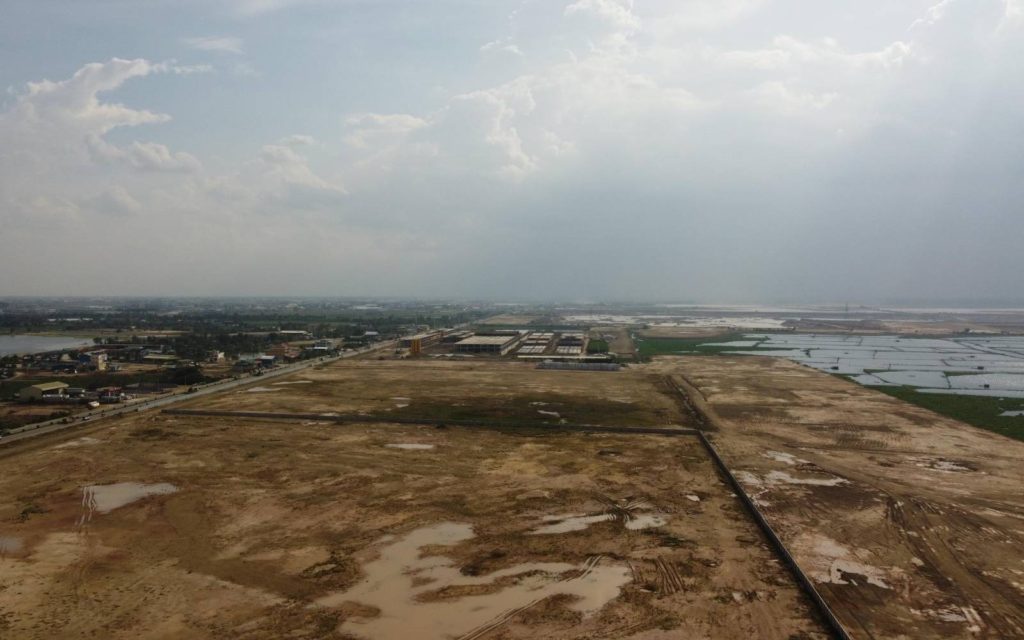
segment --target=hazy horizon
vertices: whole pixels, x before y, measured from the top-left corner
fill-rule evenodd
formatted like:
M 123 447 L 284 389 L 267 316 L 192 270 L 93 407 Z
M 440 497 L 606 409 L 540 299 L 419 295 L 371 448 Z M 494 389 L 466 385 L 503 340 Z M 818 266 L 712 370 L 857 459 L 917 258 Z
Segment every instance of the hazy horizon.
M 659 301 L 774 304 L 829 300 L 836 304 L 1020 304 L 1022 271 L 1024 135 L 1024 2 L 1020 0 L 925 0 L 818 3 L 792 0 L 495 0 L 389 1 L 275 0 L 40 2 L 6 2 L 0 35 L 0 274 L 0 296 L 339 297 Z

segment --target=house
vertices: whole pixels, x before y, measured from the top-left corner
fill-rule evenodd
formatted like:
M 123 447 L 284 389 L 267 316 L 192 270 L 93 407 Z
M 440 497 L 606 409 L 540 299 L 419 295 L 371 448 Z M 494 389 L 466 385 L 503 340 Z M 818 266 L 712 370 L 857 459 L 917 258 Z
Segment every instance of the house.
M 107 368 L 108 356 L 106 352 L 102 351 L 93 351 L 95 352 L 80 353 L 78 359 L 79 363 L 91 370 L 100 371 L 105 371 Z
M 52 382 L 42 383 L 23 388 L 20 392 L 20 400 L 30 402 L 43 400 L 44 396 L 58 395 L 62 395 L 69 385 L 62 382 L 54 381 Z

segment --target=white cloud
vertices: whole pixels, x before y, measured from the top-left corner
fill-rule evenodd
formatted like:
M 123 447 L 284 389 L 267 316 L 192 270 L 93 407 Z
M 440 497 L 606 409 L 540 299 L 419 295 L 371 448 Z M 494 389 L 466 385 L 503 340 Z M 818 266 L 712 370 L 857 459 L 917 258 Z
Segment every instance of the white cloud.
M 906 292 L 925 289 L 947 270 L 940 256 L 961 255 L 963 268 L 998 256 L 1006 273 L 1019 273 L 1019 151 L 1016 144 L 1024 82 L 1019 72 L 1021 0 L 950 0 L 932 6 L 912 28 L 910 10 L 879 0 L 843 5 L 872 28 L 829 21 L 816 5 L 795 16 L 789 6 L 757 0 L 523 0 L 506 33 L 461 33 L 456 45 L 440 34 L 429 57 L 394 52 L 399 33 L 383 22 L 372 40 L 352 41 L 353 65 L 372 62 L 381 76 L 372 91 L 358 92 L 318 60 L 338 52 L 311 38 L 299 75 L 275 88 L 277 64 L 265 84 L 298 103 L 355 105 L 332 122 L 240 101 L 238 121 L 187 120 L 160 129 L 176 109 L 133 90 L 131 99 L 113 94 L 129 80 L 164 74 L 145 83 L 190 82 L 170 77 L 209 69 L 127 59 L 87 65 L 66 81 L 30 83 L 0 116 L 0 217 L 5 224 L 0 269 L 45 265 L 11 237 L 29 238 L 50 226 L 70 246 L 116 214 L 119 227 L 151 238 L 146 253 L 165 256 L 183 281 L 237 292 L 237 280 L 258 288 L 314 280 L 323 292 L 354 282 L 386 292 L 438 292 L 442 283 L 457 282 L 464 293 L 598 296 L 779 294 L 790 283 L 812 296 L 832 294 L 828 279 L 868 292 L 903 277 Z M 225 154 L 198 159 L 174 135 L 188 125 L 228 141 Z M 264 14 L 296 3 L 285 0 L 257 0 L 230 5 L 245 15 Z M 926 236 L 934 244 L 913 268 L 899 264 Z M 402 9 L 429 25 L 435 10 L 420 4 Z M 252 140 L 255 112 L 271 144 Z M 478 60 L 465 60 L 465 44 L 483 42 Z M 111 258 L 144 270 L 147 256 Z M 273 249 L 273 263 L 249 256 Z M 628 260 L 594 259 L 628 252 Z
M 182 39 L 183 44 L 194 49 L 206 51 L 214 51 L 230 53 L 240 55 L 244 53 L 243 43 L 240 38 L 232 36 L 203 36 L 201 37 L 190 37 Z
M 279 144 L 291 147 L 303 147 L 314 146 L 318 143 L 315 138 L 311 136 L 302 134 L 294 134 L 280 139 Z
M 101 216 L 132 216 L 140 214 L 143 210 L 142 204 L 123 187 L 115 185 L 94 196 L 84 199 L 84 205 Z
M 638 31 L 641 27 L 641 21 L 633 12 L 633 0 L 577 0 L 565 8 L 564 13 L 566 17 L 585 17 L 597 20 L 604 23 L 616 31 L 630 33 Z
M 525 53 L 510 39 L 501 39 L 488 42 L 480 47 L 480 53 L 492 55 L 496 54 L 505 54 L 517 57 L 523 57 Z

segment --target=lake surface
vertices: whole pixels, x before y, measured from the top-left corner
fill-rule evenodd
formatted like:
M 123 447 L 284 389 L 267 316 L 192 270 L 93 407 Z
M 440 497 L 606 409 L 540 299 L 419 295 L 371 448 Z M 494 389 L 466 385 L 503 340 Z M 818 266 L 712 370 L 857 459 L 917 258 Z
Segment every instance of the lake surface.
M 746 335 L 743 340 L 714 344 L 738 349 L 725 353 L 782 357 L 834 374 L 851 376 L 856 382 L 868 386 L 894 385 L 909 386 L 928 393 L 946 393 L 962 395 L 1024 398 L 1024 336 L 1007 336 L 936 338 L 922 338 L 887 335 L 783 334 Z
M 86 338 L 27 335 L 0 335 L 0 356 L 13 355 L 21 355 L 87 346 L 93 344 L 92 340 Z

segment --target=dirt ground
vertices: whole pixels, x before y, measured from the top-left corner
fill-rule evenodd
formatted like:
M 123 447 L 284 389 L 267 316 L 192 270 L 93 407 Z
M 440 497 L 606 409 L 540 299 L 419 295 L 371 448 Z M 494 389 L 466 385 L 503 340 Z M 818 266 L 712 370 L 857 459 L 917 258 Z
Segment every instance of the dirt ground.
M 1023 638 L 1024 626 L 1024 445 L 899 401 L 856 384 L 781 359 L 716 357 L 657 358 L 653 368 L 682 375 L 698 388 L 718 422 L 715 445 L 843 623 L 855 638 Z
M 598 327 L 590 329 L 588 333 L 590 340 L 603 340 L 607 341 L 609 354 L 614 355 L 619 362 L 627 362 L 635 360 L 636 356 L 636 349 L 630 333 L 630 329 L 623 327 Z
M 566 423 L 620 426 L 690 426 L 690 416 L 680 408 L 679 398 L 660 375 L 652 375 L 641 367 L 628 367 L 616 372 L 568 371 L 539 371 L 534 364 L 512 361 L 488 360 L 451 362 L 426 359 L 415 361 L 340 361 L 280 380 L 261 382 L 235 392 L 201 398 L 186 407 L 224 410 L 275 411 L 305 413 L 353 413 L 442 420 L 468 419 L 505 420 L 521 423 L 550 424 Z
M 96 638 L 248 638 L 505 638 L 629 638 L 651 640 L 675 638 L 825 638 L 806 603 L 692 436 L 550 434 L 526 436 L 511 431 L 381 425 L 373 426 L 188 418 L 146 413 L 0 451 L 0 637 L 13 639 Z

